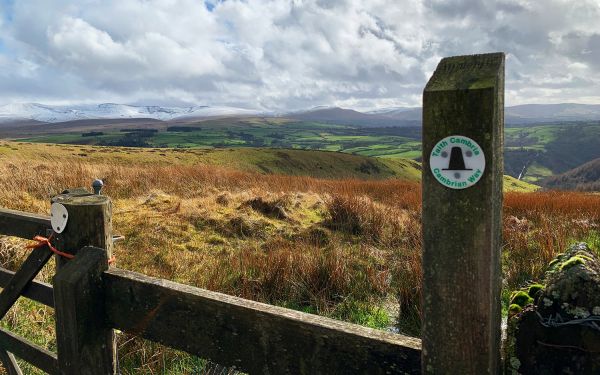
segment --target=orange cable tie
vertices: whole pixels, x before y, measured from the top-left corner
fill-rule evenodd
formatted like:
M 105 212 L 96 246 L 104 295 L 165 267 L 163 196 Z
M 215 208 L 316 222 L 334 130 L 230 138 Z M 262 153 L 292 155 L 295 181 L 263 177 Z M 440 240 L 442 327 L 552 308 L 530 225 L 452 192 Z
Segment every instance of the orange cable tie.
M 56 254 L 64 257 L 68 259 L 73 259 L 75 255 L 67 253 L 66 253 L 59 250 L 54 247 L 50 242 L 53 236 L 53 235 L 47 238 L 39 235 L 36 235 L 33 240 L 38 242 L 37 243 L 28 245 L 27 246 L 28 249 L 36 249 L 44 246 L 48 246 L 49 249 Z
M 36 249 L 44 246 L 48 246 L 51 251 L 60 256 L 64 257 L 68 259 L 74 259 L 75 255 L 60 251 L 53 246 L 50 242 L 54 234 L 53 234 L 47 238 L 39 235 L 37 235 L 32 239 L 38 243 L 36 243 L 27 245 L 26 248 L 31 249 Z M 117 257 L 113 256 L 107 261 L 110 266 L 116 262 L 116 258 Z

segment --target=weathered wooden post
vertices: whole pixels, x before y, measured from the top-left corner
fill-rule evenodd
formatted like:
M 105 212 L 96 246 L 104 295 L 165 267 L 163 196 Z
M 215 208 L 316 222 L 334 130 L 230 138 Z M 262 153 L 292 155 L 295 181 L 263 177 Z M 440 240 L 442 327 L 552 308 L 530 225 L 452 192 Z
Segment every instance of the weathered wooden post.
M 65 207 L 68 215 L 67 224 L 63 229 L 54 230 L 61 233 L 56 234 L 54 242 L 58 248 L 68 253 L 76 255 L 79 250 L 86 246 L 94 246 L 100 248 L 105 249 L 107 260 L 111 258 L 113 246 L 112 235 L 112 205 L 110 200 L 107 196 L 88 193 L 83 190 L 77 189 L 54 197 L 50 200 L 52 204 L 59 204 Z M 57 256 L 57 270 L 61 268 L 68 260 Z
M 76 190 L 53 197 L 53 215 L 60 214 L 63 219 L 52 224 L 55 234 L 55 245 L 59 250 L 76 255 L 72 261 L 57 257 L 57 272 L 54 278 L 54 293 L 56 318 L 57 349 L 60 374 L 116 374 L 116 349 L 114 331 L 105 324 L 104 294 L 101 277 L 103 271 L 107 269 L 113 246 L 112 236 L 111 201 L 107 196 L 90 194 L 80 190 Z
M 424 243 L 423 256 L 424 278 L 423 295 L 422 372 L 432 374 L 496 374 L 500 371 L 501 309 L 500 303 L 501 281 L 500 258 L 503 167 L 504 53 L 443 58 L 423 92 L 423 237 Z

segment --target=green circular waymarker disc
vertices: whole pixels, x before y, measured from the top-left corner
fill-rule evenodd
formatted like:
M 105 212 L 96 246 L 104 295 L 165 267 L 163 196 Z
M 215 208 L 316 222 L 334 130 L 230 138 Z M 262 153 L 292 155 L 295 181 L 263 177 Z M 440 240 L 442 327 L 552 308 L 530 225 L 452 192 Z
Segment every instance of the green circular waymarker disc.
M 435 145 L 431 153 L 429 162 L 431 170 L 434 176 L 439 183 L 451 189 L 464 189 L 475 185 L 481 178 L 485 170 L 485 156 L 481 147 L 472 139 L 468 137 L 459 135 L 453 135 L 442 139 Z

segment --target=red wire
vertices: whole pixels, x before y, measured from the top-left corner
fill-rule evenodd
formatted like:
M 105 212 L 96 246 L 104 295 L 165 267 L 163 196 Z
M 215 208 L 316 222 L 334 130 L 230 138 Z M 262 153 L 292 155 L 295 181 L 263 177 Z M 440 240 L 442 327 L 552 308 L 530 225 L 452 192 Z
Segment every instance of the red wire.
M 51 244 L 51 240 L 54 234 L 53 234 L 47 238 L 39 235 L 35 236 L 33 240 L 38 242 L 33 244 L 27 245 L 27 249 L 36 249 L 41 247 L 46 246 L 53 252 L 58 255 L 64 257 L 68 259 L 74 259 L 75 255 L 63 252 L 57 249 Z M 113 264 L 116 260 L 116 256 L 112 256 L 108 261 L 109 264 Z

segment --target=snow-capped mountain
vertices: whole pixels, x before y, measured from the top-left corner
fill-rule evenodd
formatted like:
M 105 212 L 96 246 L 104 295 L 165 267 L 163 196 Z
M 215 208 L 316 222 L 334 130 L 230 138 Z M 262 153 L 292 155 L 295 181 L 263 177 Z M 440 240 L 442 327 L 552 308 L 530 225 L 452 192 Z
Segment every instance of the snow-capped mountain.
M 0 105 L 0 123 L 9 121 L 32 120 L 51 123 L 91 119 L 130 119 L 141 118 L 163 120 L 235 116 L 277 116 L 309 121 L 319 121 L 331 123 L 371 126 L 417 126 L 421 125 L 422 109 L 418 107 L 409 108 L 401 107 L 381 108 L 366 112 L 327 106 L 321 106 L 293 112 L 271 112 L 223 106 L 194 106 L 186 107 L 142 106 L 107 103 L 95 105 L 62 106 L 46 105 L 35 103 L 21 103 L 17 104 Z M 569 104 L 533 105 L 520 105 L 505 108 L 505 123 L 510 124 L 532 124 L 553 121 L 577 121 L 600 120 L 600 105 Z
M 138 106 L 108 103 L 96 105 L 62 106 L 53 106 L 34 103 L 20 103 L 0 106 L 0 122 L 19 120 L 33 120 L 52 123 L 88 119 L 113 119 L 150 118 L 160 120 L 169 120 L 183 118 L 222 116 L 236 115 L 240 116 L 261 115 L 260 111 L 255 110 L 221 106 L 221 107 L 202 106 L 182 107 Z

